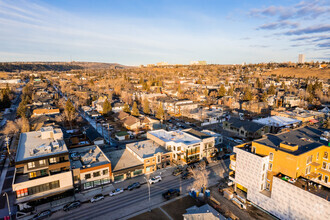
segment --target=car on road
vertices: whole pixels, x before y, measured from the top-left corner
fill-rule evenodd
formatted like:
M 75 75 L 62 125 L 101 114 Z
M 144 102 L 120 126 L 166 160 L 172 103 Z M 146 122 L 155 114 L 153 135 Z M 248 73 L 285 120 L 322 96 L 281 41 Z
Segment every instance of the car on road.
M 186 172 L 182 174 L 181 178 L 184 179 L 189 179 L 193 177 L 193 174 L 190 172 Z
M 161 181 L 162 180 L 161 176 L 154 176 L 156 177 L 151 177 L 153 178 L 149 179 L 149 184 L 153 184 Z
M 66 204 L 63 208 L 64 211 L 68 211 L 79 207 L 81 206 L 81 202 L 79 201 L 73 201 L 73 202 Z
M 102 194 L 98 194 L 96 195 L 90 199 L 91 204 L 92 203 L 103 200 L 104 199 L 104 195 Z
M 234 142 L 239 144 L 243 144 L 244 142 L 242 140 L 238 139 L 234 139 Z
M 45 219 L 51 216 L 52 213 L 51 210 L 46 210 L 44 211 L 43 211 L 34 216 L 33 219 L 36 220 Z
M 136 188 L 140 188 L 141 184 L 138 182 L 136 182 L 132 184 L 127 187 L 127 189 L 131 191 L 132 190 Z
M 124 190 L 120 188 L 118 188 L 109 193 L 109 196 L 114 196 L 120 194 L 124 192 Z
M 175 196 L 180 196 L 180 190 L 178 189 L 169 189 L 168 191 L 162 194 L 163 197 L 168 200 Z

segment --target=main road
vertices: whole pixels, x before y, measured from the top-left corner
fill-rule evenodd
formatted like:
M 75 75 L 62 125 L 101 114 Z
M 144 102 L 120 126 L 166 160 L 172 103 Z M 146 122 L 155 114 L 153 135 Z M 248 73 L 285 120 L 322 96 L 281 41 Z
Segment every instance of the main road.
M 126 190 L 121 194 L 112 197 L 106 196 L 103 201 L 92 203 L 85 203 L 80 207 L 69 212 L 59 211 L 55 213 L 51 216 L 51 219 L 71 220 L 80 219 L 78 220 L 89 219 L 124 219 L 133 214 L 143 210 L 147 211 L 150 207 L 153 208 L 160 206 L 167 201 L 162 198 L 162 193 L 171 188 L 180 188 L 182 196 L 189 191 L 191 185 L 194 181 L 194 179 L 183 180 L 178 176 L 170 175 L 163 177 L 162 181 L 151 185 L 150 188 L 150 195 L 151 199 L 149 204 L 148 185 L 143 183 L 139 189 L 135 189 L 131 191 Z M 213 164 L 207 168 L 210 172 L 208 180 L 210 185 L 215 184 L 224 173 L 229 161 L 222 161 L 219 163 Z M 115 188 L 124 186 L 122 182 L 118 185 L 114 185 Z

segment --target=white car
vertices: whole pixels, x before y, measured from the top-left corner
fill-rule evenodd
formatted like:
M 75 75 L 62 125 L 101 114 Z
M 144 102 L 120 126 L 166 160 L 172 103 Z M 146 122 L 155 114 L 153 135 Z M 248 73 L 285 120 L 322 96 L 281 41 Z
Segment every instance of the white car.
M 98 194 L 96 195 L 92 198 L 90 200 L 91 203 L 93 203 L 104 199 L 104 196 L 102 194 Z
M 116 195 L 124 192 L 124 190 L 120 188 L 119 188 L 117 189 L 116 189 L 109 193 L 109 196 L 115 196 Z
M 149 180 L 149 184 L 153 184 L 161 181 L 162 180 L 161 176 L 156 176 L 150 179 Z

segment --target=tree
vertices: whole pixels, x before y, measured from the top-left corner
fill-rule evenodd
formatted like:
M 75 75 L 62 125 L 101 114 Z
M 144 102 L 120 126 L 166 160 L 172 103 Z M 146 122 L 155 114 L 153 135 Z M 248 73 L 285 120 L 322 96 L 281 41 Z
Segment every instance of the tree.
M 27 106 L 26 108 L 27 102 L 26 104 L 24 100 L 22 100 L 19 105 L 17 109 L 17 114 L 21 117 L 26 117 L 27 115 Z
M 205 163 L 200 163 L 199 167 L 197 169 L 193 169 L 190 167 L 188 168 L 188 172 L 190 172 L 194 178 L 194 182 L 192 183 L 191 188 L 198 190 L 202 188 L 206 188 L 208 185 L 208 177 L 210 173 L 211 172 L 207 170 L 206 167 Z
M 267 93 L 270 95 L 274 95 L 276 93 L 274 84 L 271 84 L 269 88 L 268 89 Z
M 69 98 L 66 103 L 64 112 L 67 120 L 69 123 L 72 130 L 72 122 L 76 116 L 76 112 L 74 107 L 71 101 L 70 100 Z
M 225 86 L 222 84 L 219 89 L 219 93 L 218 91 L 220 97 L 221 97 L 225 96 L 226 92 Z
M 261 99 L 262 102 L 267 102 L 267 98 L 268 98 L 266 93 L 263 93 Z
M 3 130 L 3 134 L 7 136 L 12 133 L 16 133 L 19 132 L 20 129 L 19 128 L 17 124 L 13 121 L 7 121 L 6 125 Z
M 244 92 L 243 100 L 246 101 L 251 101 L 253 99 L 252 94 L 249 88 L 247 87 Z
M 123 111 L 129 113 L 130 112 L 130 108 L 128 104 L 126 103 L 125 102 L 123 109 Z
M 150 111 L 149 102 L 147 98 L 146 97 L 143 101 L 143 105 L 142 103 L 143 107 L 143 112 L 146 114 L 150 114 Z
M 228 97 L 229 96 L 233 96 L 234 95 L 234 91 L 233 87 L 230 87 L 227 92 Z
M 21 132 L 29 132 L 30 130 L 30 125 L 29 121 L 26 117 L 22 117 L 22 118 L 16 120 L 17 127 L 19 128 Z
M 164 118 L 165 114 L 163 107 L 163 105 L 164 104 L 160 103 L 157 110 L 156 114 L 156 118 L 160 119 L 161 120 Z
M 103 115 L 108 115 L 112 110 L 111 103 L 107 100 L 109 99 L 106 99 L 103 104 L 103 113 L 102 111 Z
M 136 102 L 134 102 L 133 105 L 131 113 L 133 116 L 139 116 L 140 114 L 139 115 L 139 110 Z

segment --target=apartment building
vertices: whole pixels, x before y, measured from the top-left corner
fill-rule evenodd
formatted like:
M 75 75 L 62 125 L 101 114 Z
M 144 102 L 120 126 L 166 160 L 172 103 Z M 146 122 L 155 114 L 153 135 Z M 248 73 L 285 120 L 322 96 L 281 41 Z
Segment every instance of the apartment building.
M 185 163 L 189 163 L 193 162 L 198 161 L 204 157 L 211 157 L 216 150 L 215 145 L 215 137 L 206 134 L 201 132 L 196 131 L 192 129 L 188 129 L 188 131 L 182 131 L 178 130 L 174 131 L 168 131 L 161 129 L 160 130 L 150 131 L 147 134 L 147 138 L 153 141 L 162 146 L 169 151 L 173 152 L 173 160 L 179 162 L 181 161 Z
M 266 210 L 280 219 L 327 219 L 330 215 L 330 160 L 329 156 L 330 150 L 329 143 L 320 139 L 322 131 L 308 127 L 303 127 L 292 131 L 274 135 L 269 134 L 267 137 L 254 141 L 250 143 L 237 146 L 234 149 L 235 154 L 231 156 L 230 173 L 229 178 L 234 181 L 236 190 L 240 189 L 246 193 L 248 200 Z
M 111 179 L 111 162 L 107 157 L 97 145 L 91 145 L 93 146 L 88 146 L 76 148 L 70 150 L 70 159 L 73 177 L 73 181 L 75 188 L 81 190 L 85 190 L 102 186 L 110 183 Z
M 141 141 L 133 143 L 128 144 L 126 145 L 126 149 L 142 162 L 144 163 L 144 173 L 150 173 L 156 171 L 157 169 L 161 169 L 171 165 L 172 161 L 172 152 L 167 150 L 152 140 L 144 140 L 146 141 Z
M 40 204 L 58 199 L 66 196 L 72 194 L 73 185 L 70 167 L 69 154 L 67 147 L 63 139 L 63 134 L 61 129 L 50 127 L 43 127 L 38 131 L 21 133 L 17 150 L 15 161 L 15 171 L 12 188 L 16 195 L 16 204 L 23 205 L 28 202 L 32 204 Z

